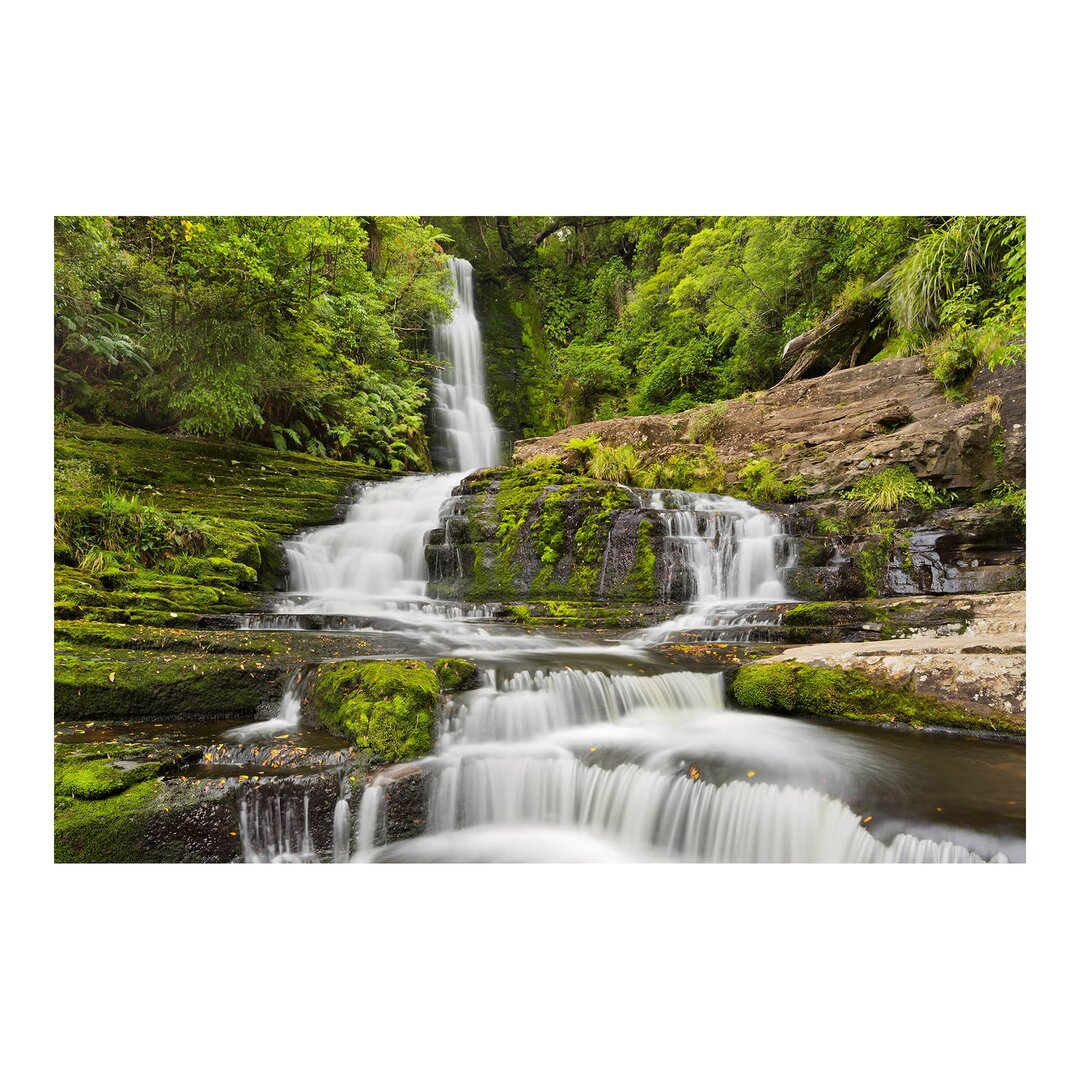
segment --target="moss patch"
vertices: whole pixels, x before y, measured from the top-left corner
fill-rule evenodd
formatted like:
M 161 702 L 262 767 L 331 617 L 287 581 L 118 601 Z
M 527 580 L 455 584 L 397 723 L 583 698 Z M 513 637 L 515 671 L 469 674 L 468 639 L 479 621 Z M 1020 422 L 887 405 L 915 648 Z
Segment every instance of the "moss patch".
M 430 753 L 434 745 L 435 721 L 440 689 L 438 679 L 431 667 L 418 660 L 385 660 L 381 661 L 351 661 L 321 665 L 317 670 L 314 687 L 314 704 L 316 719 L 324 728 L 354 739 L 357 746 L 369 752 L 379 760 L 392 763 L 415 760 Z
M 857 672 L 811 666 L 793 661 L 753 665 L 740 668 L 731 685 L 731 696 L 740 707 L 764 711 L 805 714 L 830 719 L 842 719 L 875 724 L 902 723 L 914 727 L 930 726 L 1023 733 L 1024 726 L 1004 713 L 991 716 L 975 714 L 959 706 L 874 681 Z
M 468 660 L 460 658 L 443 658 L 434 661 L 434 669 L 439 687 L 442 691 L 453 691 L 473 689 L 480 685 L 479 670 L 476 664 Z
M 86 799 L 61 795 L 56 798 L 54 806 L 54 858 L 56 862 L 89 862 L 104 863 L 148 861 L 148 853 L 143 850 L 143 841 L 154 812 L 154 805 L 161 786 L 158 781 L 151 779 L 134 784 L 113 797 Z

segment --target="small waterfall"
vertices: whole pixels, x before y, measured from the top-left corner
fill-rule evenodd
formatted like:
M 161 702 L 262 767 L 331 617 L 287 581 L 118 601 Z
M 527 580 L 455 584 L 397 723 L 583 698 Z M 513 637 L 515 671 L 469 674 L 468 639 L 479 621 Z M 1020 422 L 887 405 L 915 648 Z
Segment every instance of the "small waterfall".
M 571 757 L 465 758 L 457 769 L 437 776 L 433 796 L 432 830 L 451 833 L 444 850 L 454 851 L 453 831 L 493 825 L 580 829 L 609 836 L 629 854 L 683 861 L 777 863 L 858 862 L 984 862 L 983 858 L 950 841 L 920 840 L 902 833 L 886 846 L 863 828 L 860 817 L 839 800 L 817 791 L 738 781 L 716 786 L 682 776 L 672 777 L 627 763 L 610 770 L 586 765 Z M 438 850 L 438 835 L 429 836 L 429 850 Z
M 298 807 L 294 799 L 278 794 L 270 796 L 258 791 L 253 795 L 246 795 L 240 799 L 239 812 L 240 825 L 239 830 L 245 863 L 312 861 L 316 858 L 310 828 L 308 794 L 303 796 L 302 807 Z
M 357 817 L 356 844 L 358 852 L 370 852 L 383 840 L 385 792 L 384 785 L 375 780 L 363 792 Z
M 228 730 L 224 734 L 228 739 L 244 742 L 298 730 L 300 726 L 303 693 L 302 688 L 303 678 L 300 672 L 290 677 L 275 716 L 268 720 L 255 722 Z
M 658 513 L 664 525 L 671 559 L 670 575 L 679 568 L 688 571 L 694 583 L 694 600 L 683 614 L 643 633 L 642 640 L 663 641 L 687 631 L 722 630 L 724 640 L 737 640 L 748 635 L 750 625 L 776 622 L 772 605 L 786 597 L 783 585 L 785 538 L 780 520 L 741 500 L 721 495 L 670 490 L 646 491 L 651 509 Z
M 500 435 L 486 402 L 486 382 L 480 326 L 475 311 L 473 268 L 466 260 L 452 257 L 449 261 L 453 277 L 455 306 L 451 321 L 436 325 L 434 332 L 435 355 L 447 365 L 436 377 L 433 386 L 433 420 L 437 438 L 436 453 L 443 465 L 451 471 L 469 472 L 497 464 L 500 457 Z
M 340 797 L 335 805 L 333 824 L 333 863 L 343 863 L 349 861 L 350 851 L 350 812 L 349 803 L 347 797 Z
M 721 710 L 724 706 L 724 681 L 721 673 L 674 672 L 653 676 L 609 675 L 602 672 L 570 669 L 555 671 L 519 671 L 495 688 L 487 687 L 461 694 L 443 720 L 443 744 L 459 741 L 478 743 L 494 741 L 523 742 L 563 729 L 588 724 L 613 722 L 639 709 L 666 711 Z

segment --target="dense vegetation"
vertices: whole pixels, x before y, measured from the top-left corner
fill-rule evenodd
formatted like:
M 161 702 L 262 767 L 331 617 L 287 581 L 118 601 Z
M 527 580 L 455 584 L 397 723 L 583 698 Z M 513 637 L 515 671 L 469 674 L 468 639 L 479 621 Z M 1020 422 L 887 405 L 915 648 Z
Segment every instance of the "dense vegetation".
M 837 309 L 866 311 L 868 350 L 862 359 L 926 353 L 940 382 L 955 394 L 980 362 L 995 364 L 1019 359 L 1025 320 L 1025 219 L 985 217 L 581 218 L 450 218 L 440 222 L 482 274 L 512 282 L 517 312 L 537 314 L 524 336 L 549 361 L 537 364 L 533 378 L 547 383 L 521 430 L 533 436 L 584 420 L 679 410 L 769 387 L 788 370 L 783 346 Z
M 118 421 L 152 430 L 235 437 L 279 448 L 350 459 L 393 470 L 429 465 L 423 415 L 433 362 L 428 350 L 430 320 L 450 312 L 449 283 L 438 230 L 416 218 L 299 217 L 62 217 L 55 220 L 55 377 L 59 410 L 87 419 Z
M 451 309 L 444 248 L 474 261 L 479 277 L 505 290 L 516 343 L 508 379 L 517 397 L 505 397 L 496 378 L 492 393 L 498 419 L 515 433 L 542 434 L 579 421 L 683 409 L 771 386 L 791 366 L 783 347 L 836 311 L 857 313 L 866 329 L 860 360 L 922 352 L 948 393 L 959 395 L 978 364 L 1012 363 L 1022 355 L 1026 302 L 1024 218 L 809 217 L 448 218 L 264 217 L 61 217 L 55 221 L 55 373 L 58 408 L 66 415 L 164 431 L 224 436 L 397 470 L 429 466 L 425 416 L 433 367 L 428 328 Z M 489 354 L 496 355 L 507 332 L 492 306 L 482 309 Z

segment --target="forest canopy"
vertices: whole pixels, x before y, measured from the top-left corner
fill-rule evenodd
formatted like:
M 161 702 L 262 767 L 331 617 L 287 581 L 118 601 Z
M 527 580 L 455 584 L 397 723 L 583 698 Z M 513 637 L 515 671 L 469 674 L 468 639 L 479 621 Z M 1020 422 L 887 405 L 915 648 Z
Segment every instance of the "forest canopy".
M 512 379 L 524 388 L 523 408 L 495 400 L 497 420 L 536 436 L 582 420 L 678 410 L 770 387 L 792 368 L 787 343 L 813 340 L 820 326 L 851 326 L 843 349 L 816 347 L 806 372 L 893 356 L 923 354 L 947 393 L 959 396 L 979 364 L 1013 363 L 1023 355 L 1026 305 L 1026 231 L 1023 217 L 367 217 L 63 217 L 55 219 L 55 380 L 59 413 L 164 431 L 231 437 L 399 470 L 430 467 L 425 419 L 433 369 L 429 327 L 452 307 L 447 252 L 473 260 L 481 290 L 507 292 L 519 327 Z M 498 349 L 498 329 L 484 325 L 486 345 Z

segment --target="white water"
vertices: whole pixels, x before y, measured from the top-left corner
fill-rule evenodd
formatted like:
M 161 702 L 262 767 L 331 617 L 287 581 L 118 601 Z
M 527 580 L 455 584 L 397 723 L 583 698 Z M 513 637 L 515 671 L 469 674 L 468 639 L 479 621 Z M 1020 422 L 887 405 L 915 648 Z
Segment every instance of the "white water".
M 287 545 L 291 594 L 281 611 L 386 616 L 411 629 L 426 648 L 490 661 L 482 688 L 458 695 L 442 717 L 437 755 L 424 763 L 431 780 L 427 831 L 415 839 L 385 845 L 387 798 L 393 780 L 384 773 L 362 792 L 354 821 L 343 795 L 333 813 L 333 858 L 379 861 L 936 861 L 975 861 L 998 854 L 993 839 L 970 833 L 978 855 L 939 832 L 933 837 L 895 829 L 889 843 L 872 835 L 852 805 L 903 781 L 895 766 L 843 732 L 793 719 L 728 711 L 720 675 L 689 670 L 657 674 L 625 670 L 646 660 L 648 644 L 695 628 L 726 633 L 783 598 L 783 532 L 777 520 L 738 499 L 678 492 L 653 492 L 649 497 L 695 583 L 695 599 L 683 616 L 623 643 L 586 643 L 519 632 L 494 633 L 460 619 L 460 609 L 427 601 L 424 539 L 463 473 L 498 462 L 499 437 L 484 399 L 483 359 L 469 264 L 453 259 L 456 305 L 453 321 L 435 330 L 436 349 L 448 364 L 434 386 L 434 418 L 450 474 L 406 478 L 364 490 L 341 525 L 315 530 Z M 243 808 L 242 833 L 245 852 L 252 860 L 310 858 L 310 834 L 277 802 Z
M 499 433 L 487 406 L 480 330 L 474 309 L 472 265 L 462 259 L 451 259 L 455 305 L 452 320 L 434 328 L 436 352 L 448 365 L 433 381 L 433 418 L 437 433 L 444 442 L 448 473 L 405 477 L 397 481 L 370 485 L 350 508 L 343 524 L 317 529 L 285 544 L 291 596 L 279 608 L 282 612 L 357 615 L 412 613 L 423 623 L 433 607 L 425 599 L 427 576 L 424 552 L 424 535 L 438 524 L 439 510 L 465 473 L 499 463 Z
M 784 537 L 781 521 L 743 501 L 716 494 L 660 490 L 651 492 L 649 506 L 661 515 L 670 545 L 675 549 L 679 561 L 691 571 L 695 585 L 694 600 L 682 614 L 645 632 L 641 639 L 654 642 L 672 639 L 687 631 L 726 629 L 725 640 L 736 640 L 742 636 L 735 628 L 744 624 L 767 621 L 773 604 L 786 598 L 782 580 L 783 571 Z
M 434 345 L 436 354 L 446 365 L 436 376 L 433 386 L 433 421 L 437 437 L 436 453 L 442 457 L 442 463 L 451 472 L 469 472 L 498 463 L 500 456 L 500 435 L 487 405 L 485 371 L 480 327 L 475 313 L 473 271 L 471 264 L 462 259 L 450 258 L 450 267 L 453 275 L 455 305 L 452 320 L 434 327 Z
M 290 678 L 275 716 L 268 720 L 255 722 L 230 729 L 224 733 L 226 738 L 241 742 L 248 742 L 254 739 L 264 738 L 298 730 L 300 725 L 302 696 L 301 679 L 298 675 Z

